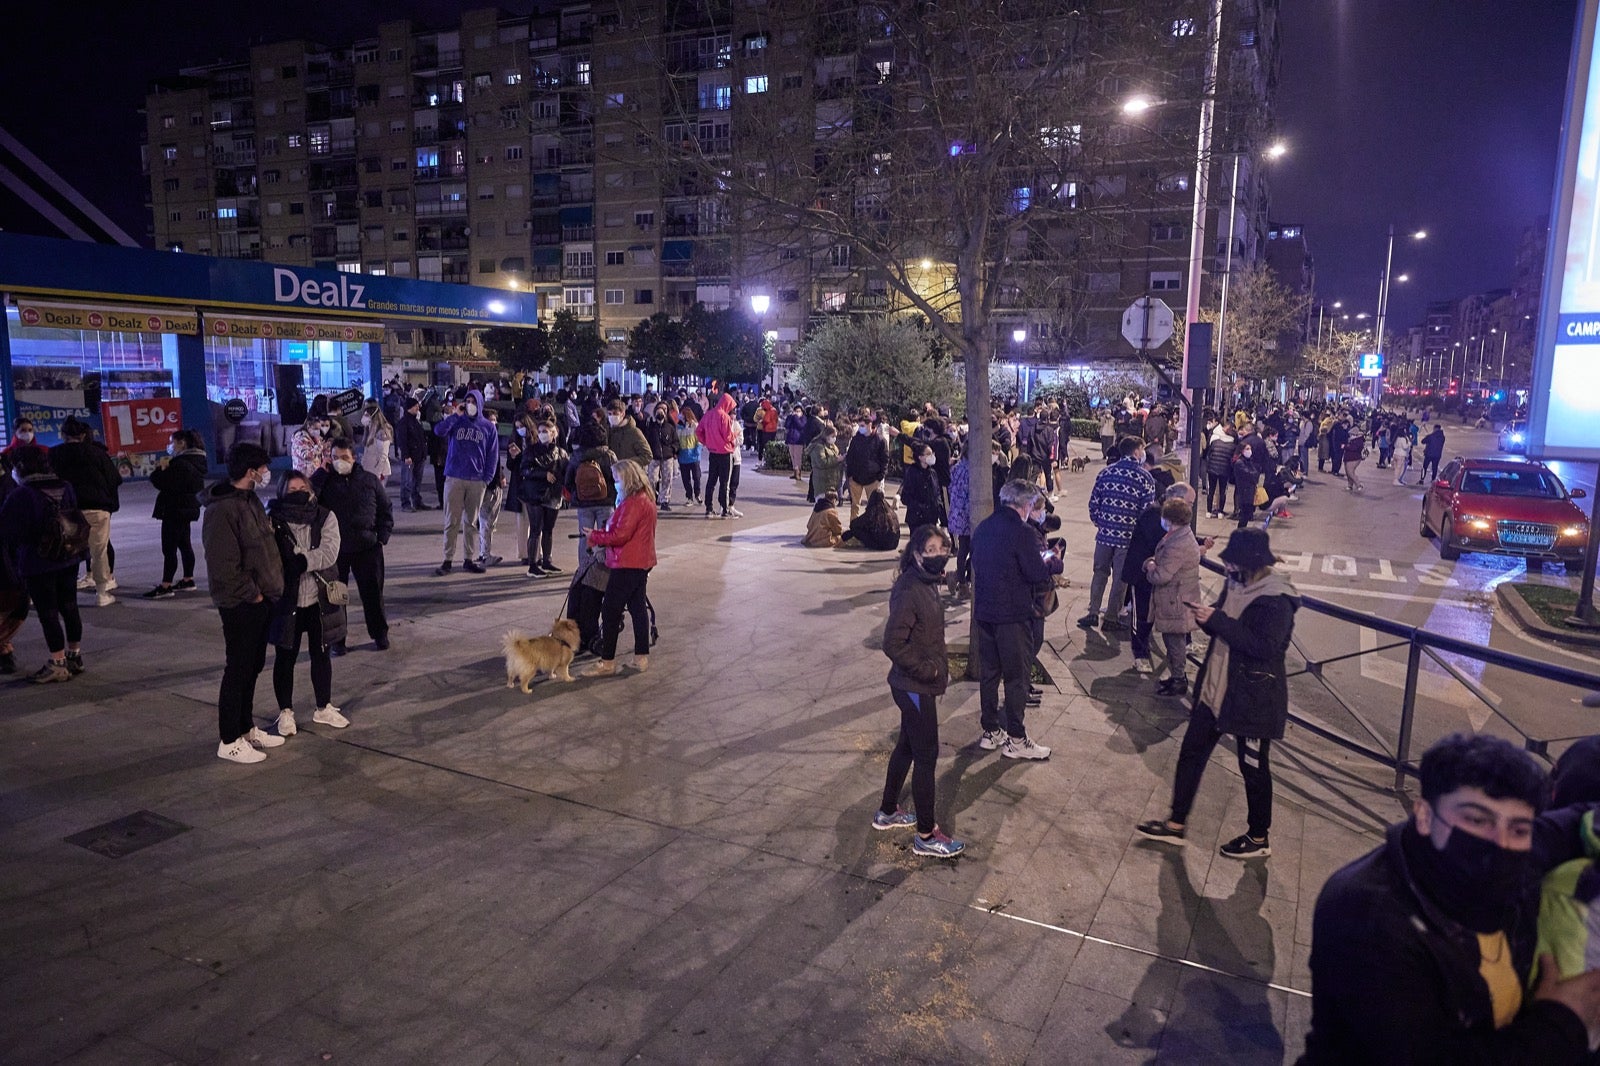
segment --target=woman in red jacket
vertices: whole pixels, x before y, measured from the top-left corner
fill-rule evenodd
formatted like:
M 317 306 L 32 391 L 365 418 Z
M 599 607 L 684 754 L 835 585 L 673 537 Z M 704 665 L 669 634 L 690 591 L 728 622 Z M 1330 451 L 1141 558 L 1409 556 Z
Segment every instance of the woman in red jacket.
M 621 501 L 604 528 L 588 530 L 588 544 L 605 548 L 605 561 L 610 574 L 601 607 L 602 635 L 601 661 L 583 675 L 594 677 L 615 675 L 615 657 L 624 608 L 632 618 L 636 667 L 641 673 L 647 669 L 650 644 L 650 628 L 646 586 L 649 573 L 656 563 L 655 540 L 657 513 L 653 492 L 643 469 L 632 460 L 619 460 L 612 468 Z

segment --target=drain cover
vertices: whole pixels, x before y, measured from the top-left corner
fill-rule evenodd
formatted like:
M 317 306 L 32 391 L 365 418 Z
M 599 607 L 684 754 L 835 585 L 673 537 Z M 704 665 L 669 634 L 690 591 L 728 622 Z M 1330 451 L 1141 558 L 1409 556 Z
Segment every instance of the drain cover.
M 167 840 L 188 830 L 192 827 L 148 811 L 140 811 L 66 837 L 65 842 L 79 846 L 106 857 L 119 858 Z

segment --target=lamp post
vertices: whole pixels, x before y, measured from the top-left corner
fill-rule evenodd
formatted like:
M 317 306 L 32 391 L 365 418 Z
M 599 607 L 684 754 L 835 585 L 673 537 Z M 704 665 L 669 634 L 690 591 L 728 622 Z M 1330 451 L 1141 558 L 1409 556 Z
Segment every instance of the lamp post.
M 1012 338 L 1018 349 L 1016 355 L 1017 361 L 1015 365 L 1016 369 L 1016 384 L 1017 402 L 1019 406 L 1023 403 L 1021 368 L 1021 360 L 1025 343 L 1027 339 L 1027 331 L 1023 328 L 1013 329 Z
M 1214 391 L 1220 398 L 1223 388 L 1223 366 L 1226 333 L 1225 329 L 1228 297 L 1232 266 L 1232 258 L 1235 236 L 1240 161 L 1244 153 L 1236 151 L 1233 157 L 1226 248 L 1216 333 L 1216 360 L 1214 380 Z M 1267 159 L 1280 159 L 1288 150 L 1281 141 L 1269 147 L 1264 154 Z
M 1383 355 L 1385 333 L 1387 322 L 1387 312 L 1396 228 L 1392 223 L 1388 226 L 1386 260 L 1380 283 L 1375 331 L 1377 352 Z M 1415 240 L 1426 239 L 1426 231 L 1416 230 L 1408 235 Z M 1374 406 L 1377 406 L 1379 390 L 1375 378 L 1374 399 Z

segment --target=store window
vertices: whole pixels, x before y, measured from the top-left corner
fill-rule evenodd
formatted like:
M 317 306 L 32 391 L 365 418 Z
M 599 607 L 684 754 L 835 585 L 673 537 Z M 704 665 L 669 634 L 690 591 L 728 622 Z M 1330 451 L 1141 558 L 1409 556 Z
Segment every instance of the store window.
M 239 439 L 261 444 L 272 456 L 288 455 L 288 438 L 296 426 L 285 426 L 281 413 L 287 409 L 294 418 L 295 389 L 303 390 L 307 405 L 317 395 L 363 386 L 367 375 L 367 344 L 357 342 L 321 341 L 207 336 L 205 343 L 206 385 L 219 442 L 224 447 Z M 224 404 L 233 399 L 243 400 L 249 414 L 237 425 L 226 418 Z

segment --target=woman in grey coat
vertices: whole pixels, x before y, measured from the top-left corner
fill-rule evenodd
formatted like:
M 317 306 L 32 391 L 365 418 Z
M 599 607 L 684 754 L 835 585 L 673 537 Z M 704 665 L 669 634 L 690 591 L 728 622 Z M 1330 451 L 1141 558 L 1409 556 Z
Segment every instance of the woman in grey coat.
M 1165 532 L 1152 557 L 1144 562 L 1144 572 L 1151 585 L 1151 618 L 1153 631 L 1162 636 L 1169 673 L 1157 690 L 1164 695 L 1181 695 L 1186 687 L 1186 658 L 1188 638 L 1195 625 L 1194 612 L 1187 604 L 1200 602 L 1199 566 L 1202 550 L 1191 529 L 1192 507 L 1184 498 L 1171 498 L 1161 505 L 1161 524 Z

